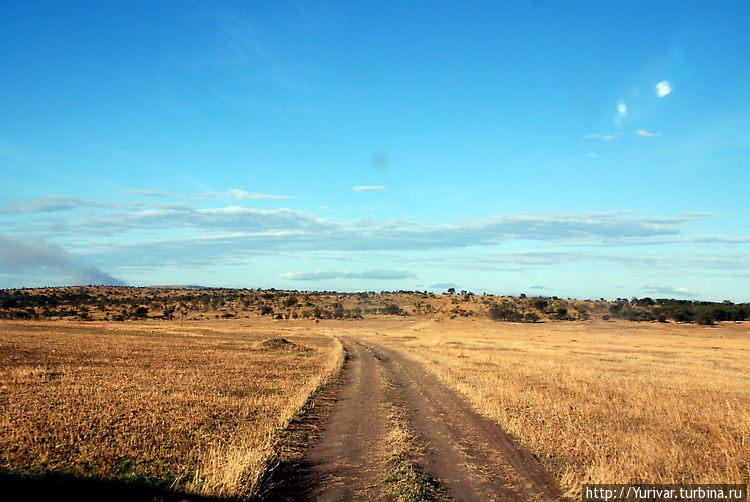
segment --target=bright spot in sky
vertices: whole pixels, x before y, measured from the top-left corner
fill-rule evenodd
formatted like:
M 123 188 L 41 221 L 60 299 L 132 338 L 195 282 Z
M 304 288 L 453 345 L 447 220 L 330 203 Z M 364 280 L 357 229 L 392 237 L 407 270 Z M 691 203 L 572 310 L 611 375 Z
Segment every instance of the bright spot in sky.
M 627 109 L 626 105 L 622 102 L 619 102 L 617 106 L 618 111 L 620 116 L 625 116 L 627 113 Z
M 672 89 L 668 81 L 665 81 L 667 80 L 659 82 L 656 86 L 657 96 L 661 98 L 671 93 Z

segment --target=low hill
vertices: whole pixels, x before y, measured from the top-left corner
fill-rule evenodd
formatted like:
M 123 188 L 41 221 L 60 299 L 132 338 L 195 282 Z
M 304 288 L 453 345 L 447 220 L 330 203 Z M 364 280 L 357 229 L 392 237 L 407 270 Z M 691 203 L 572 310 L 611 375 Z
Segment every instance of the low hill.
M 310 292 L 251 289 L 223 289 L 184 287 L 145 287 L 82 286 L 49 288 L 0 290 L 0 318 L 14 319 L 65 318 L 117 321 L 136 319 L 171 319 L 190 320 L 268 316 L 280 319 L 357 319 L 381 316 L 413 316 L 436 319 L 463 317 L 489 317 L 498 321 L 519 322 L 578 321 L 620 319 L 632 321 L 690 322 L 709 325 L 726 321 L 746 321 L 750 312 L 750 305 L 649 298 L 610 301 L 576 300 L 553 297 L 500 297 L 491 295 L 457 294 L 440 294 L 413 291 L 344 293 L 338 292 Z

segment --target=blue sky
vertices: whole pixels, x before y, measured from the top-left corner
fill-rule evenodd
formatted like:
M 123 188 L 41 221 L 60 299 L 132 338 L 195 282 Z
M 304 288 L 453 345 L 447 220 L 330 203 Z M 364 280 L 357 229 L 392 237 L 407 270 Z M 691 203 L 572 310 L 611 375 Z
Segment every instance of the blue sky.
M 309 290 L 446 290 L 588 298 L 653 297 L 750 301 L 750 205 L 747 200 L 750 141 L 750 2 L 539 2 L 1 2 L 0 13 L 0 288 L 79 284 L 176 284 Z

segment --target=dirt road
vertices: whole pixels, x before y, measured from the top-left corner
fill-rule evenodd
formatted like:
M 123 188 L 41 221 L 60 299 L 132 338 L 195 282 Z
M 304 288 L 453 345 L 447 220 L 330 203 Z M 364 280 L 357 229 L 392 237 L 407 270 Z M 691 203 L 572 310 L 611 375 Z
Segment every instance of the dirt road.
M 301 498 L 324 501 L 353 500 L 395 500 L 386 481 L 389 477 L 388 448 L 389 411 L 394 405 L 403 411 L 411 430 L 425 446 L 421 469 L 444 487 L 435 498 L 445 500 L 470 501 L 508 500 L 513 501 L 559 500 L 560 492 L 552 478 L 531 455 L 524 451 L 495 424 L 474 412 L 462 398 L 439 382 L 437 378 L 394 349 L 380 343 L 378 337 L 350 334 L 338 336 L 349 354 L 349 358 L 335 409 L 324 429 L 318 444 L 308 451 L 302 464 Z

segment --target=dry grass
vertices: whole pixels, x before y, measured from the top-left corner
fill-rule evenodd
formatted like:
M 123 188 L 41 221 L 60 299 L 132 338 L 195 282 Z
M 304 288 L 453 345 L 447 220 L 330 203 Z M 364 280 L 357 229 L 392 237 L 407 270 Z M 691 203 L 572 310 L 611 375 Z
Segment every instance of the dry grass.
M 414 432 L 411 427 L 405 410 L 399 403 L 394 386 L 385 370 L 381 367 L 381 374 L 386 386 L 386 394 L 390 402 L 388 406 L 388 426 L 384 444 L 388 468 L 388 473 L 384 482 L 385 489 L 399 502 L 410 502 L 443 500 L 444 486 L 440 481 L 424 472 L 425 450 L 426 445 Z
M 435 372 L 444 381 L 464 394 L 478 410 L 501 423 L 502 427 L 543 460 L 556 473 L 568 495 L 577 496 L 581 483 L 646 482 L 678 483 L 747 483 L 750 475 L 750 336 L 749 324 L 727 324 L 714 328 L 692 325 L 619 323 L 549 323 L 532 325 L 458 320 L 415 324 L 401 330 L 399 336 L 385 337 Z
M 750 477 L 750 335 L 748 323 L 708 326 L 614 322 L 519 324 L 474 320 L 371 320 L 354 323 L 271 322 L 245 319 L 194 323 L 155 321 L 139 323 L 0 322 L 0 471 L 30 475 L 48 471 L 108 479 L 130 480 L 215 495 L 239 496 L 258 495 L 265 475 L 276 461 L 276 437 L 319 385 L 339 369 L 343 353 L 337 341 L 316 329 L 340 329 L 372 335 L 419 360 L 542 459 L 555 472 L 569 495 L 576 496 L 582 482 L 747 483 Z M 394 414 L 391 443 L 394 459 L 403 451 L 408 461 L 417 449 L 409 441 L 410 431 Z
M 274 465 L 276 436 L 322 382 L 338 371 L 344 354 L 338 341 L 304 327 L 280 329 L 277 325 L 232 321 L 189 324 L 159 322 L 145 323 L 0 323 L 0 471 L 29 475 L 51 472 L 106 479 L 128 480 L 213 495 L 256 496 L 266 472 Z M 264 339 L 284 337 L 291 344 L 263 344 Z

